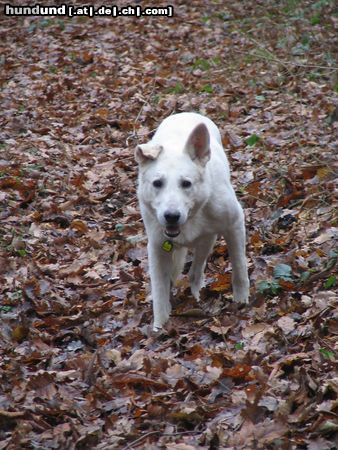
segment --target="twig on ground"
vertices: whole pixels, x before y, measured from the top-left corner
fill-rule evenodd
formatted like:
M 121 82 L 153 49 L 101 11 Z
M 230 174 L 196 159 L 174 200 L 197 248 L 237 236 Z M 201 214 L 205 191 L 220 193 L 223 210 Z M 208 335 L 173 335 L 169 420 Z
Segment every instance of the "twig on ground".
M 188 431 L 171 433 L 162 433 L 159 431 L 151 431 L 133 441 L 129 443 L 124 447 L 123 446 L 122 450 L 130 450 L 134 445 L 139 443 L 146 438 L 153 435 L 158 434 L 165 437 L 178 436 L 192 434 L 201 434 L 201 432 L 192 431 Z

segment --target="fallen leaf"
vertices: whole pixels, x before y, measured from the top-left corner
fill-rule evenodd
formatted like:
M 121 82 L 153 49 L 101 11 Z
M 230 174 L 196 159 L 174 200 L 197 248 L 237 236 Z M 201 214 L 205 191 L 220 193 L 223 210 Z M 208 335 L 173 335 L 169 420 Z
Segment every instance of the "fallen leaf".
M 279 318 L 277 322 L 277 324 L 282 331 L 286 334 L 288 334 L 295 330 L 295 324 L 296 326 L 294 319 L 288 316 L 284 316 L 280 318 Z

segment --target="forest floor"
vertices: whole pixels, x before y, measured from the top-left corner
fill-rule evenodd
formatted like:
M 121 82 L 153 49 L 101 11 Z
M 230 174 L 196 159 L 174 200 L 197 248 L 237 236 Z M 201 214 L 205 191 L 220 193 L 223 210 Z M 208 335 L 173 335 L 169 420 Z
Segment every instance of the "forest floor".
M 337 329 L 335 185 L 334 158 L 337 147 L 337 65 L 335 58 L 338 18 L 331 0 L 313 2 L 292 0 L 255 2 L 198 0 L 191 2 L 173 1 L 174 17 L 71 17 L 0 17 L 0 449 L 170 449 L 175 450 L 216 449 L 333 450 L 337 423 L 338 380 L 334 369 Z M 230 270 L 225 243 L 219 239 L 206 267 L 207 283 L 201 304 L 197 305 L 191 296 L 186 274 L 181 275 L 175 294 L 172 316 L 162 333 L 153 334 L 145 234 L 136 198 L 137 165 L 134 160 L 135 144 L 146 142 L 164 117 L 180 111 L 198 111 L 209 116 L 219 126 L 232 171 L 232 181 L 245 210 L 248 236 L 247 252 L 251 284 L 250 305 L 239 308 L 231 301 Z

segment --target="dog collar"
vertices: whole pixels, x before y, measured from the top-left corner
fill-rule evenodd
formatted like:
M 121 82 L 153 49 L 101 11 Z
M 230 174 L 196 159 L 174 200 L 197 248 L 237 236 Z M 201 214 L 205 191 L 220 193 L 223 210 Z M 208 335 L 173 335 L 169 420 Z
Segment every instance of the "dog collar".
M 173 248 L 173 243 L 169 240 L 165 240 L 162 244 L 162 249 L 167 252 L 171 252 Z

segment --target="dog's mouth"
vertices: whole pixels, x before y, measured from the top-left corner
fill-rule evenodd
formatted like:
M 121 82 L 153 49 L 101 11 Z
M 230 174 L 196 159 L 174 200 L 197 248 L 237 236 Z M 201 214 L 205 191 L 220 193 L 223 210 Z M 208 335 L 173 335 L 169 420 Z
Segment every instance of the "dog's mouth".
M 177 237 L 180 233 L 180 229 L 179 226 L 175 225 L 167 225 L 164 231 L 165 235 L 171 238 Z

